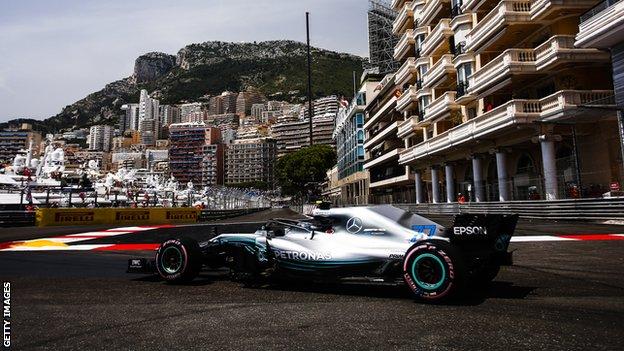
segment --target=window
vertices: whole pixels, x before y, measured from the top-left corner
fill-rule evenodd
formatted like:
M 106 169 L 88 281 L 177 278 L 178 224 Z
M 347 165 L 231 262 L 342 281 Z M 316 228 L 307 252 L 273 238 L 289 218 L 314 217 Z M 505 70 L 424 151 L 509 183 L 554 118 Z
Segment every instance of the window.
M 358 113 L 357 115 L 356 113 L 356 124 L 357 128 L 362 128 L 364 123 L 364 115 L 362 113 Z

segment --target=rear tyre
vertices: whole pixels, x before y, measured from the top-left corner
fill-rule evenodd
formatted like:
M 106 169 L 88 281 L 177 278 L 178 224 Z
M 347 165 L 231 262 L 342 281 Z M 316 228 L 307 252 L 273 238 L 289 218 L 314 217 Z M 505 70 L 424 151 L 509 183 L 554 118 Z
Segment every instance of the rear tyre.
M 198 243 L 194 239 L 186 238 L 170 239 L 161 244 L 156 255 L 156 266 L 158 274 L 167 282 L 176 283 L 182 283 L 192 281 L 199 273 L 202 266 L 202 255 Z
M 444 241 L 438 240 L 428 240 L 413 245 L 406 253 L 403 265 L 403 277 L 406 283 L 416 297 L 422 300 L 430 302 L 439 302 L 455 295 L 463 288 L 465 280 L 465 268 L 463 260 L 458 250 L 450 244 Z

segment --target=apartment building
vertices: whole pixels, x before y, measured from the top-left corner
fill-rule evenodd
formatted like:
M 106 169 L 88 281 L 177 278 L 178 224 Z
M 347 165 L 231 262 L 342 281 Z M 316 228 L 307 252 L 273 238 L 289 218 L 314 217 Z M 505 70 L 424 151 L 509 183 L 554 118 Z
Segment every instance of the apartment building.
M 114 131 L 112 126 L 106 125 L 98 125 L 90 127 L 90 131 L 88 139 L 89 150 L 96 151 L 102 151 L 106 152 L 110 151 L 113 145 L 113 135 Z
M 39 151 L 42 138 L 41 133 L 33 131 L 31 124 L 23 124 L 18 128 L 11 128 L 0 131 L 0 164 L 3 165 L 11 164 L 17 154 L 19 154 L 21 150 L 27 150 L 32 143 L 33 149 L 33 155 L 35 156 L 39 155 Z
M 220 129 L 213 127 L 209 127 L 203 123 L 181 123 L 170 125 L 169 132 L 170 147 L 169 152 L 169 168 L 171 173 L 179 182 L 184 183 L 191 181 L 197 186 L 206 186 L 223 184 L 224 176 L 224 147 L 222 143 Z
M 268 138 L 237 140 L 228 146 L 227 155 L 226 178 L 226 184 L 237 184 L 255 182 L 263 182 L 272 188 L 274 181 L 274 165 L 276 161 L 277 150 L 275 141 Z
M 383 130 L 401 139 L 396 166 L 414 176 L 415 202 L 454 202 L 460 192 L 472 201 L 498 201 L 572 198 L 602 196 L 614 182 L 622 182 L 621 156 L 609 54 L 590 45 L 583 47 L 575 45 L 581 15 L 595 5 L 597 1 L 459 0 L 394 0 L 392 5 L 399 13 L 392 27 L 399 40 L 394 53 L 401 66 L 394 76 L 394 87 L 399 91 L 395 111 L 401 116 L 395 130 Z M 375 183 L 371 173 L 371 189 Z
M 365 156 L 364 146 L 365 140 L 365 133 L 364 126 L 367 98 L 375 95 L 374 91 L 382 77 L 370 71 L 365 71 L 362 76 L 360 89 L 348 106 L 340 109 L 337 116 L 332 137 L 335 141 L 337 156 L 337 164 L 335 172 L 331 173 L 332 177 L 329 183 L 331 187 L 330 194 L 337 198 L 337 202 L 345 204 L 368 204 L 369 177 L 368 172 L 364 170 Z
M 398 126 L 403 117 L 396 109 L 399 92 L 395 85 L 395 74 L 387 74 L 374 89 L 375 95 L 366 98 L 369 100 L 365 110 L 366 120 L 364 126 L 366 140 L 364 144 L 366 155 L 366 162 L 363 167 L 369 172 L 370 203 L 393 203 L 412 202 L 414 198 L 414 181 L 413 174 L 409 171 L 409 167 L 398 163 L 399 153 L 404 150 L 404 142 L 398 135 Z

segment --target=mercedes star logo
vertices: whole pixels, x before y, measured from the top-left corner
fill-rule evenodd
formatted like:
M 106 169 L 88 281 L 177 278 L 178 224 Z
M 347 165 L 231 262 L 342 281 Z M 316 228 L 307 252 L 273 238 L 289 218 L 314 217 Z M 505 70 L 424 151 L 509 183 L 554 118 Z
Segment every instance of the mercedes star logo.
M 346 228 L 349 233 L 357 233 L 362 230 L 363 226 L 362 221 L 360 218 L 356 217 L 352 217 L 347 221 Z

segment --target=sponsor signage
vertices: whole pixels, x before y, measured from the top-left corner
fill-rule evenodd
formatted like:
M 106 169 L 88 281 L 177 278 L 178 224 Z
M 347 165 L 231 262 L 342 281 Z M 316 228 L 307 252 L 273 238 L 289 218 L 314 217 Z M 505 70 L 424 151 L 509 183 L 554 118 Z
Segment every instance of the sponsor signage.
M 195 223 L 199 217 L 200 210 L 195 208 L 179 208 L 175 209 L 161 208 L 128 209 L 110 208 L 104 208 L 83 210 L 77 209 L 57 209 L 46 208 L 37 210 L 36 217 L 38 226 L 82 225 L 107 224 L 118 225 L 139 224 L 137 225 L 146 224 Z
M 55 213 L 54 218 L 54 222 L 58 223 L 67 224 L 75 223 L 92 222 L 94 219 L 94 211 L 64 211 Z

